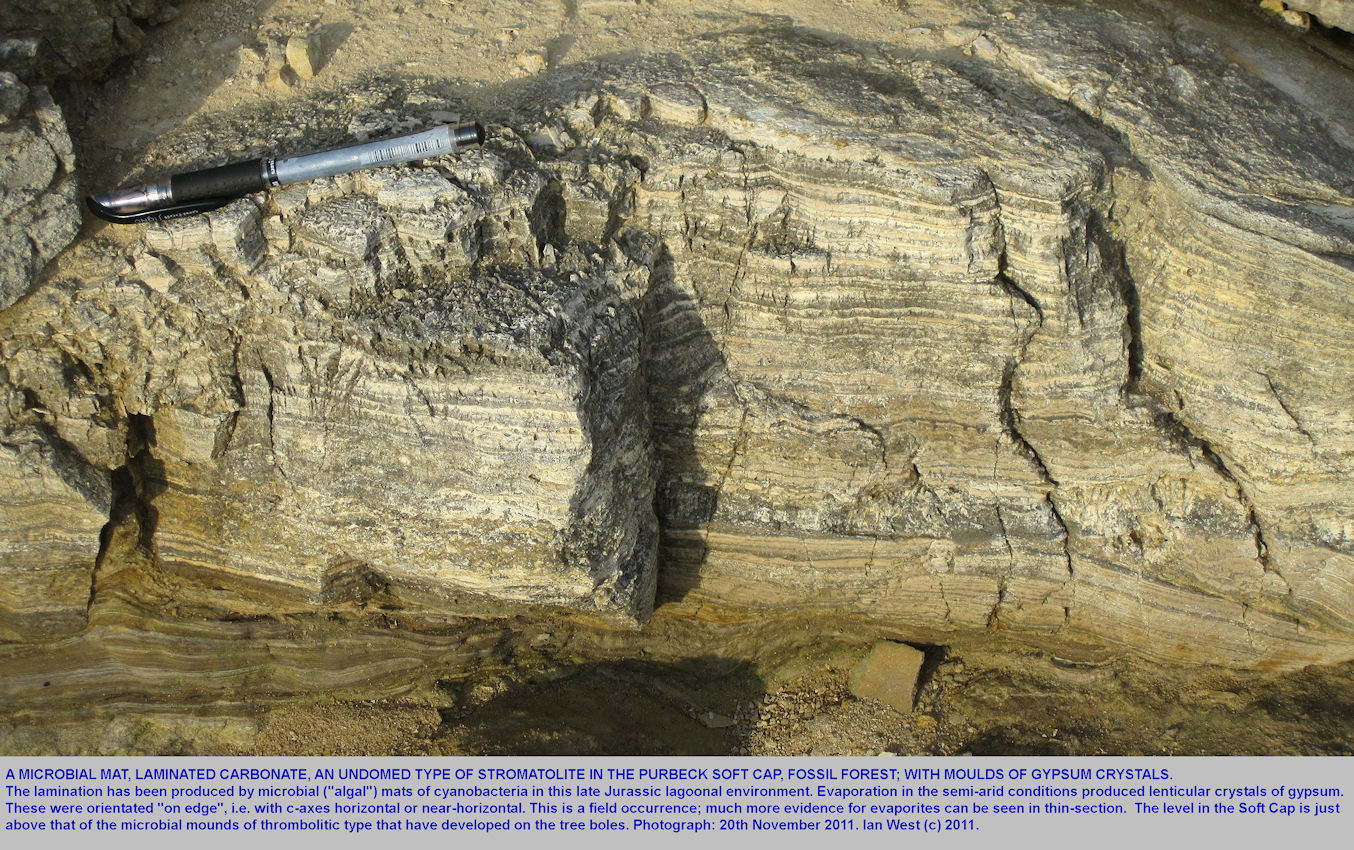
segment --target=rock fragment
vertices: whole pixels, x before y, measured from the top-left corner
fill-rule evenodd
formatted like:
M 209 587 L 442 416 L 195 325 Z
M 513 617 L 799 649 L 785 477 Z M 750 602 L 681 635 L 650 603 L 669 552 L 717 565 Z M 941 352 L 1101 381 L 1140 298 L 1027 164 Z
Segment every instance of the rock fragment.
M 924 653 L 906 644 L 887 641 L 882 641 L 875 644 L 866 656 L 853 671 L 848 681 L 848 688 L 855 697 L 875 699 L 887 704 L 904 714 L 910 714 L 913 710 L 919 675 L 925 659 Z
M 519 54 L 515 60 L 515 70 L 519 76 L 530 76 L 540 73 L 545 70 L 548 64 L 548 55 L 545 49 L 533 49 Z
M 1328 27 L 1341 29 L 1347 32 L 1354 32 L 1354 0 L 1293 0 L 1284 4 L 1288 10 L 1307 13 Z
M 299 78 L 295 71 L 288 65 L 267 70 L 264 80 L 265 85 L 277 91 L 286 91 L 299 83 Z
M 287 62 L 301 80 L 308 80 L 314 77 L 323 61 L 322 52 L 317 37 L 313 35 L 293 35 L 287 41 L 285 51 Z
M 1283 20 L 1291 26 L 1303 30 L 1308 30 L 1311 26 L 1311 17 L 1308 13 L 1294 9 L 1286 9 L 1281 16 Z

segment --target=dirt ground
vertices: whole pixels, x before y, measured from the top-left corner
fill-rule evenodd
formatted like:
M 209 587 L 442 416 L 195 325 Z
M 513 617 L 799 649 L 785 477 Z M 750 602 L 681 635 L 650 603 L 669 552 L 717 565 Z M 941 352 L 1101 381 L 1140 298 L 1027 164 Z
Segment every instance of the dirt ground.
M 904 714 L 881 702 L 851 696 L 846 681 L 864 646 L 803 649 L 771 668 L 727 660 L 661 663 L 637 659 L 558 666 L 513 666 L 442 684 L 440 692 L 423 698 L 365 702 L 323 702 L 275 709 L 264 717 L 257 740 L 258 754 L 638 755 L 868 756 L 971 755 L 1337 755 L 1354 753 L 1354 663 L 1265 678 L 1213 670 L 1165 671 L 1118 663 L 1093 668 L 1062 666 L 1042 655 L 975 653 L 970 661 L 942 649 L 929 649 L 913 714 Z

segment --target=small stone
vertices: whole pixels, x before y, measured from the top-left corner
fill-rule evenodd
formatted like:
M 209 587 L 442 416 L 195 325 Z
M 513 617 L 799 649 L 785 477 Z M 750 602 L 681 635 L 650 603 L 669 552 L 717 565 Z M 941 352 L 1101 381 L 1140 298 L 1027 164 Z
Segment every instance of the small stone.
M 285 53 L 287 62 L 299 78 L 303 80 L 314 78 L 321 64 L 321 56 L 315 39 L 311 36 L 293 36 L 286 42 Z
M 1282 14 L 1282 19 L 1291 26 L 1304 30 L 1310 29 L 1311 23 L 1311 18 L 1308 13 L 1292 9 L 1286 9 Z
M 973 54 L 977 55 L 990 60 L 995 59 L 1001 55 L 1000 46 L 985 34 L 977 37 L 969 46 Z
M 848 680 L 848 686 L 852 694 L 859 698 L 873 698 L 885 703 L 902 713 L 909 714 L 913 711 L 915 693 L 919 674 L 925 658 L 924 653 L 906 644 L 884 641 L 875 644 L 862 662 L 855 669 Z
M 715 712 L 711 710 L 707 710 L 699 715 L 698 719 L 705 727 L 713 729 L 726 728 L 736 725 L 736 721 L 732 718 L 726 716 Z
M 547 55 L 545 49 L 536 49 L 519 54 L 516 58 L 515 63 L 517 71 L 523 76 L 530 76 L 544 71 L 547 66 Z
M 557 155 L 567 151 L 572 145 L 572 141 L 566 133 L 558 127 L 552 126 L 538 126 L 528 131 L 525 137 L 525 141 L 535 154 Z
M 1260 4 L 1260 8 L 1265 11 L 1277 15 L 1282 15 L 1287 8 L 1285 3 L 1280 0 L 1261 0 Z

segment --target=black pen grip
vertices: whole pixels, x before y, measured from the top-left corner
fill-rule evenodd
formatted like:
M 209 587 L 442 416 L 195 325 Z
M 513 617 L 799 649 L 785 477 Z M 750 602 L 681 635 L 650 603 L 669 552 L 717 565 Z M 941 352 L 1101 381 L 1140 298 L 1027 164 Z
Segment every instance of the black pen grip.
M 171 176 L 171 190 L 173 199 L 178 202 L 215 198 L 236 197 L 266 189 L 268 184 L 263 172 L 264 160 L 257 160 L 235 163 Z

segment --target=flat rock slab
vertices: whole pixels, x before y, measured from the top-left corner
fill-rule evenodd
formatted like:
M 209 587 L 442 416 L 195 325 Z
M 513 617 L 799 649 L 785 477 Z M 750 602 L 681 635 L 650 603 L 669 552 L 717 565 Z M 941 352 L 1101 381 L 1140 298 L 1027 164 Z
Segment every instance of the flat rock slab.
M 882 641 L 875 644 L 850 676 L 848 683 L 849 690 L 855 697 L 876 699 L 889 705 L 904 714 L 910 714 L 914 707 L 914 698 L 920 671 L 925 659 L 924 653 L 906 644 Z

